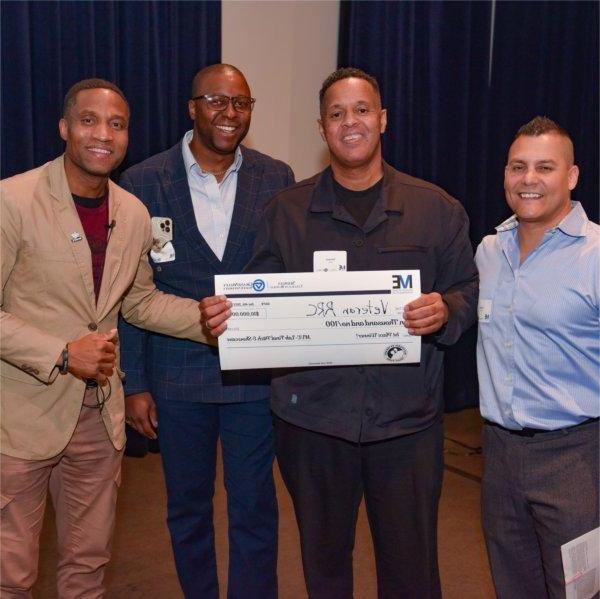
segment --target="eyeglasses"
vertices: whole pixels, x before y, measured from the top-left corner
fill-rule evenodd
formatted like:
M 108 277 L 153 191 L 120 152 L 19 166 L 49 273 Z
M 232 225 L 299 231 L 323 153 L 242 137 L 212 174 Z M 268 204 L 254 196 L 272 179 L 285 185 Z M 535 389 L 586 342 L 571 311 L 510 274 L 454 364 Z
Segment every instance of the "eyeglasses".
M 245 96 L 241 96 L 230 97 L 226 95 L 218 94 L 205 94 L 199 96 L 193 97 L 192 100 L 199 100 L 204 99 L 211 109 L 220 111 L 226 109 L 230 102 L 235 110 L 238 112 L 245 113 L 252 111 L 256 99 Z

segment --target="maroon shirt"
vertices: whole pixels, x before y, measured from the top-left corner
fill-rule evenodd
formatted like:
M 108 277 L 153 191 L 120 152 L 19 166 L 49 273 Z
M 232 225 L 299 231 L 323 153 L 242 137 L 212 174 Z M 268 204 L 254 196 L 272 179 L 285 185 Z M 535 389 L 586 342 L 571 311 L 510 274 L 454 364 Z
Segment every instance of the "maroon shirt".
M 108 240 L 108 189 L 103 196 L 99 198 L 86 198 L 72 194 L 73 199 L 86 237 L 91 251 L 92 265 L 95 295 L 97 300 L 99 295 Z

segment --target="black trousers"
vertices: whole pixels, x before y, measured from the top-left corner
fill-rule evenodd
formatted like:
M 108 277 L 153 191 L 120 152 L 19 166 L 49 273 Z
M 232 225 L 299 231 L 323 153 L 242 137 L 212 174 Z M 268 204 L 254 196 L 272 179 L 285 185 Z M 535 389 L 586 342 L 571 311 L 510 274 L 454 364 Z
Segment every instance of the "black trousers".
M 377 442 L 357 443 L 303 429 L 275 417 L 276 453 L 283 479 L 292 498 L 300 532 L 302 558 L 307 589 L 310 599 L 353 599 L 352 556 L 358 510 L 363 494 L 375 551 L 379 599 L 425 599 L 441 597 L 437 557 L 437 514 L 443 474 L 443 430 L 441 421 L 421 432 Z

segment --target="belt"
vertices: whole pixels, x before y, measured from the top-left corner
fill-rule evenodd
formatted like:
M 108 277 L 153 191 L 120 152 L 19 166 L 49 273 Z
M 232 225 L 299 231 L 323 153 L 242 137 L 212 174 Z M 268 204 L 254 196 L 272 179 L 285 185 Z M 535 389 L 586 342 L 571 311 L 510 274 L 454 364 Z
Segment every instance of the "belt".
M 600 418 L 596 417 L 597 418 L 590 418 L 575 425 L 552 430 L 546 429 L 539 429 L 527 427 L 520 429 L 508 429 L 497 423 L 488 420 L 484 420 L 485 424 L 492 427 L 500 429 L 513 435 L 530 438 L 539 435 L 547 433 L 552 433 L 558 430 L 568 430 L 583 426 L 594 422 L 598 422 Z
M 85 379 L 86 385 L 86 390 L 96 388 L 98 387 L 98 383 L 97 380 L 89 378 L 87 379 Z

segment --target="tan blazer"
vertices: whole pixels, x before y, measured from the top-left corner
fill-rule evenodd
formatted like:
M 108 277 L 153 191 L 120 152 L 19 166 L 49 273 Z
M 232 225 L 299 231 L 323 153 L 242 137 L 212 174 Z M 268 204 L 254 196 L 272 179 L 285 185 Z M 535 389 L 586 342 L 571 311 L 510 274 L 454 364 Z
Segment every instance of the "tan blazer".
M 70 374 L 60 375 L 54 366 L 67 342 L 95 331 L 106 332 L 116 327 L 119 309 L 128 321 L 138 326 L 169 335 L 207 342 L 199 324 L 199 311 L 195 301 L 162 293 L 155 288 L 147 255 L 152 243 L 151 223 L 147 210 L 138 199 L 115 184 L 109 182 L 109 219 L 115 222 L 108 243 L 102 281 L 97 304 L 95 300 L 90 250 L 67 183 L 63 160 L 62 156 L 43 166 L 0 182 L 1 270 L 2 279 L 0 325 L 0 452 L 13 456 L 37 460 L 55 456 L 66 446 L 77 423 L 86 383 Z M 102 413 L 108 435 L 118 450 L 124 446 L 124 402 L 120 370 L 110 378 L 111 396 Z

